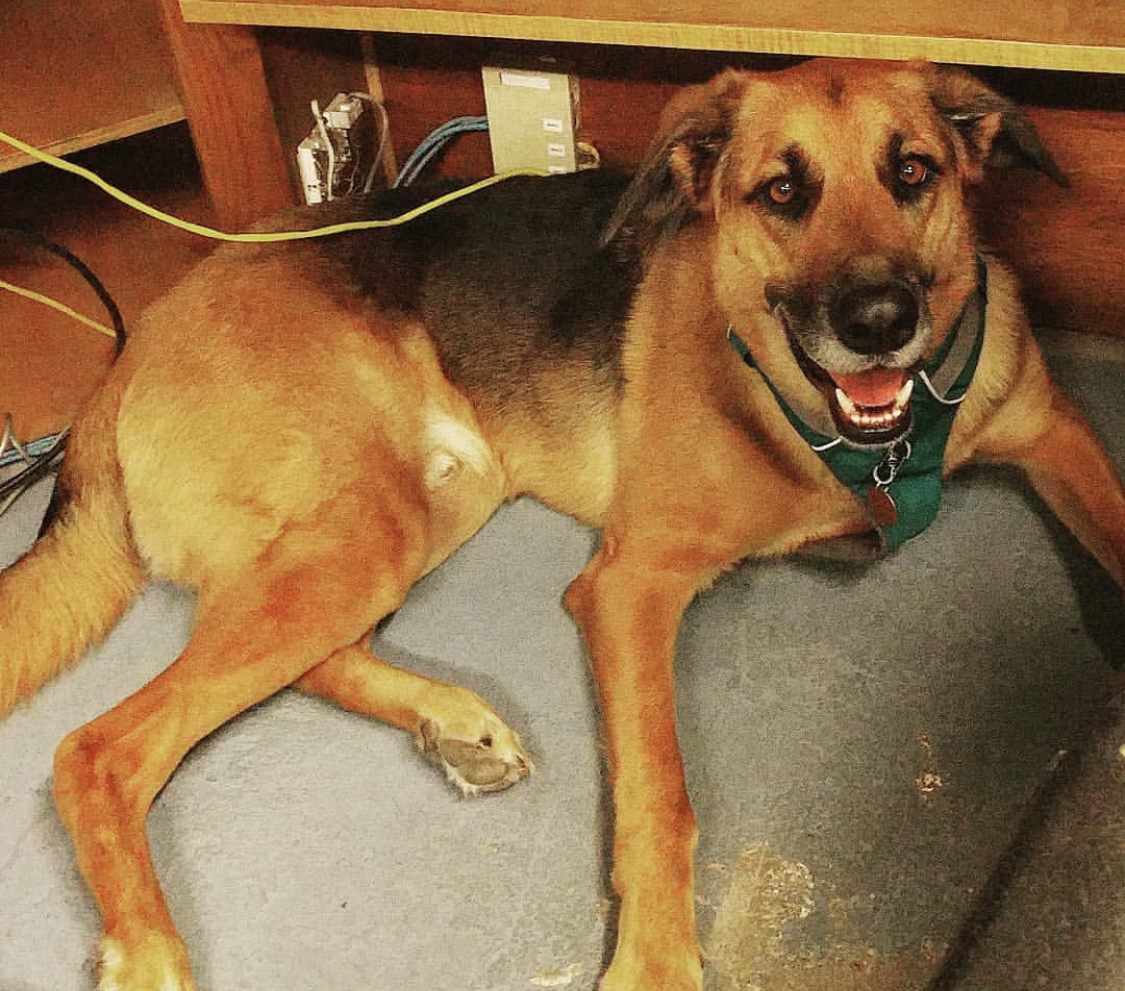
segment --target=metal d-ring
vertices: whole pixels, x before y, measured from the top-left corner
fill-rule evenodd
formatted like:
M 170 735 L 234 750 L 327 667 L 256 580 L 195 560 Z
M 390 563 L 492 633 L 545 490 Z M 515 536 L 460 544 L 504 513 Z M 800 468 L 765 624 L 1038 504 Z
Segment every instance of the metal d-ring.
M 908 461 L 912 454 L 912 446 L 907 438 L 894 442 L 887 450 L 879 463 L 873 469 L 872 476 L 877 486 L 882 489 L 888 488 L 893 482 L 904 464 Z

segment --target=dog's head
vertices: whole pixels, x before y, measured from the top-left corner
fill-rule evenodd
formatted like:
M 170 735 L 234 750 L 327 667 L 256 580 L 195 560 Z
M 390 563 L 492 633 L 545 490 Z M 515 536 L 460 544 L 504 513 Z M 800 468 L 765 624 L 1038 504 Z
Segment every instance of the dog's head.
M 824 60 L 776 73 L 725 73 L 706 85 L 685 90 L 666 110 L 659 135 L 610 223 L 611 236 L 634 238 L 644 251 L 693 222 L 710 223 L 716 300 L 772 381 L 799 409 L 827 405 L 841 434 L 854 444 L 876 445 L 894 442 L 910 425 L 910 375 L 939 348 L 976 284 L 974 236 L 965 190 L 982 179 L 987 166 L 1025 164 L 1066 183 L 1028 119 L 1012 104 L 963 71 L 926 64 L 855 63 Z

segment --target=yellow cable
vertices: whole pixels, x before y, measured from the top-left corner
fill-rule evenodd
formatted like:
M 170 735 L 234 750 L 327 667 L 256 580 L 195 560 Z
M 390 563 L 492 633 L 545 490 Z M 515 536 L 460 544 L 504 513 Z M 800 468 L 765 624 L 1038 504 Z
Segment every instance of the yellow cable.
M 495 175 L 437 198 L 394 218 L 348 222 L 305 231 L 228 233 L 176 218 L 144 203 L 112 185 L 88 169 L 40 150 L 1 131 L 0 140 L 37 160 L 78 176 L 94 184 L 117 200 L 154 219 L 201 236 L 217 240 L 242 243 L 266 243 L 308 239 L 367 229 L 391 227 L 407 223 L 426 213 L 490 186 L 516 176 L 544 176 L 549 173 L 535 169 L 521 169 Z
M 50 154 L 0 131 L 0 140 L 39 161 L 78 176 L 92 183 L 117 200 L 149 217 L 200 236 L 222 241 L 242 243 L 266 243 L 308 239 L 361 230 L 390 227 L 405 224 L 429 212 L 495 184 L 516 176 L 547 176 L 545 171 L 534 169 L 515 170 L 490 177 L 437 198 L 394 218 L 343 223 L 310 230 L 268 233 L 228 233 L 182 220 L 150 206 L 112 185 L 90 170 Z M 52 308 L 103 334 L 116 339 L 114 330 L 47 296 L 0 279 L 0 288 Z M 0 515 L 6 508 L 10 503 L 0 505 Z
M 15 294 L 53 308 L 62 313 L 97 331 L 115 339 L 116 335 L 113 329 L 81 314 L 62 303 L 32 290 L 12 284 L 0 279 L 0 289 L 9 291 Z
M 267 243 L 309 239 L 362 230 L 396 226 L 408 223 L 429 212 L 495 184 L 517 176 L 548 176 L 547 172 L 536 169 L 519 169 L 492 176 L 429 201 L 399 216 L 383 220 L 354 221 L 303 231 L 228 233 L 177 218 L 146 204 L 109 183 L 91 170 L 50 154 L 0 131 L 0 140 L 39 161 L 80 177 L 92 183 L 117 200 L 149 217 L 164 223 L 210 239 L 240 243 Z M 116 337 L 114 330 L 78 313 L 66 305 L 34 291 L 0 280 L 0 288 L 53 308 L 110 337 Z

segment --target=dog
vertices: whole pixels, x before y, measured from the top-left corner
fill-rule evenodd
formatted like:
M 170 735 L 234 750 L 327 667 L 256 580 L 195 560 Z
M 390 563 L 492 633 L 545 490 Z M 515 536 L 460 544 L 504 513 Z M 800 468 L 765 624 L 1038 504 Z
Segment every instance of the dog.
M 235 715 L 289 685 L 405 729 L 466 793 L 500 791 L 533 769 L 518 738 L 478 695 L 389 666 L 368 652 L 369 631 L 403 602 L 413 584 L 478 530 L 502 502 L 524 493 L 602 529 L 598 550 L 564 597 L 588 644 L 603 724 L 615 815 L 613 883 L 620 902 L 616 951 L 600 985 L 607 991 L 697 991 L 703 983 L 692 896 L 695 826 L 675 737 L 673 659 L 678 624 L 689 601 L 737 562 L 817 547 L 828 553 L 884 553 L 912 537 L 936 514 L 942 478 L 977 458 L 1014 464 L 1120 585 L 1125 577 L 1125 489 L 1089 427 L 1048 378 L 1009 272 L 978 245 L 966 196 L 990 168 L 1024 165 L 1066 182 L 1024 113 L 963 71 L 945 66 L 821 61 L 770 73 L 728 72 L 673 99 L 647 156 L 631 179 L 604 172 L 505 181 L 400 226 L 312 241 L 221 248 L 145 314 L 74 431 L 41 539 L 0 578 L 0 713 L 9 710 L 106 633 L 152 574 L 198 589 L 197 625 L 184 653 L 150 684 L 62 742 L 55 762 L 55 800 L 103 919 L 101 991 L 189 991 L 194 979 L 150 861 L 144 822 L 151 803 L 191 746 Z M 339 218 L 396 215 L 419 198 L 411 191 L 332 205 Z M 291 214 L 281 226 L 321 224 L 325 214 Z

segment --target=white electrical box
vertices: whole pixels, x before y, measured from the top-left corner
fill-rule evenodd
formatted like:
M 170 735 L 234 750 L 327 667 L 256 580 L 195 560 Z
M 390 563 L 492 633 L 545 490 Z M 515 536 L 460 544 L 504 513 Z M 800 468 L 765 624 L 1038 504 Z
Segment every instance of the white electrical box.
M 326 109 L 319 112 L 319 123 L 299 145 L 297 151 L 297 164 L 306 203 L 312 205 L 354 192 L 360 179 L 358 175 L 361 141 L 357 141 L 353 131 L 364 116 L 365 103 L 359 95 L 338 93 Z
M 536 168 L 551 172 L 573 172 L 577 167 L 577 136 L 580 132 L 580 109 L 577 79 L 566 73 L 535 68 L 512 68 L 489 66 L 482 69 L 494 169 L 498 173 L 521 168 Z

